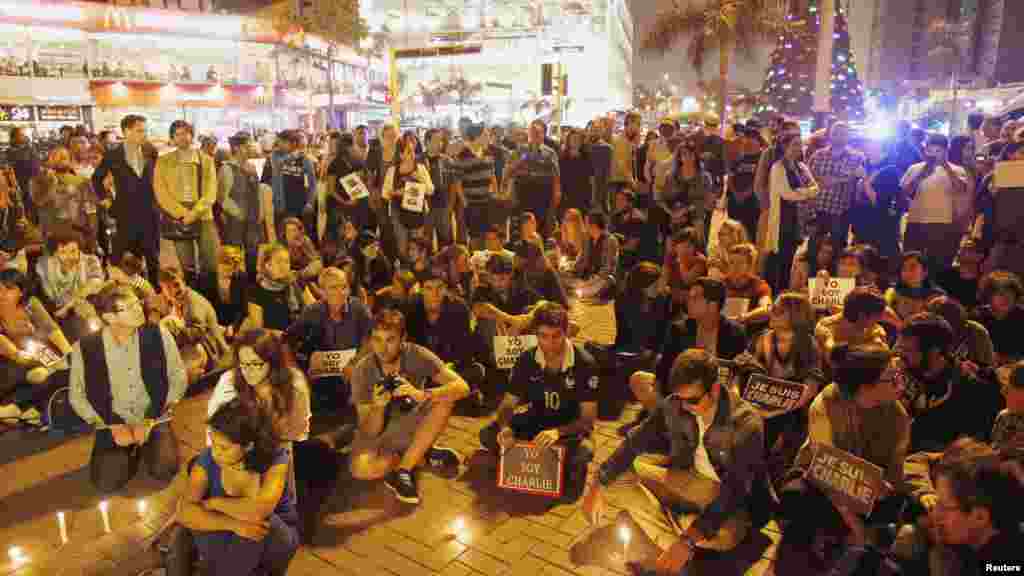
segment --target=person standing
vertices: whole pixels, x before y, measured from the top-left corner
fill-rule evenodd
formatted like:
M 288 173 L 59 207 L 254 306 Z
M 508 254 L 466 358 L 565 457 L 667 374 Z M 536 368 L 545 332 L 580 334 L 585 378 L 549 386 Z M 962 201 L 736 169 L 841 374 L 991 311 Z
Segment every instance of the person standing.
M 963 229 L 955 222 L 954 207 L 958 198 L 970 196 L 974 187 L 973 182 L 969 182 L 966 171 L 962 167 L 953 165 L 947 160 L 948 140 L 944 135 L 934 134 L 928 137 L 925 148 L 925 161 L 913 165 L 902 178 L 901 186 L 905 195 L 910 201 L 907 226 L 902 251 L 919 251 L 925 253 L 932 263 L 932 269 L 941 270 L 951 266 L 958 251 Z
M 26 218 L 33 222 L 37 222 L 37 215 L 30 191 L 30 184 L 32 180 L 39 172 L 39 163 L 35 155 L 30 140 L 22 127 L 16 127 L 11 130 L 10 140 L 11 146 L 8 155 L 15 174 L 15 179 L 21 194 L 18 200 L 23 204 Z
M 223 208 L 224 218 L 224 243 L 242 247 L 250 266 L 255 263 L 258 246 L 266 238 L 271 237 L 270 231 L 274 229 L 272 199 L 264 198 L 256 169 L 251 161 L 258 156 L 250 135 L 245 132 L 240 132 L 229 139 L 231 155 L 221 167 L 218 178 L 219 192 L 218 200 Z
M 547 128 L 542 120 L 536 119 L 529 125 L 527 146 L 518 150 L 518 157 L 509 168 L 509 186 L 513 187 L 515 197 L 521 210 L 530 212 L 536 217 L 541 234 L 546 236 L 552 226 L 555 213 L 561 201 L 560 169 L 557 153 L 543 142 Z
M 109 212 L 117 222 L 111 257 L 113 261 L 119 261 L 123 253 L 130 252 L 145 259 L 148 278 L 151 285 L 158 285 L 159 259 L 159 218 L 153 183 L 156 158 L 150 147 L 144 146 L 146 138 L 146 118 L 136 115 L 127 115 L 120 121 L 125 143 L 108 151 L 92 176 L 93 189 L 98 192 L 107 191 L 113 198 Z M 108 176 L 112 176 L 113 188 L 116 194 L 104 184 Z
M 433 128 L 426 131 L 425 140 L 427 145 L 425 159 L 428 166 L 431 180 L 434 184 L 435 192 L 430 198 L 430 213 L 428 219 L 428 225 L 431 231 L 427 238 L 432 239 L 435 231 L 439 247 L 453 244 L 452 221 L 452 215 L 455 197 L 452 181 L 452 159 L 446 155 L 443 147 L 444 143 L 444 135 L 440 129 Z
M 866 159 L 862 153 L 848 146 L 849 140 L 849 128 L 847 124 L 840 122 L 833 125 L 829 133 L 830 145 L 814 153 L 809 162 L 809 167 L 812 175 L 821 188 L 816 201 L 816 217 L 818 225 L 817 235 L 830 234 L 837 247 L 836 254 L 841 253 L 846 246 L 850 227 L 850 208 L 854 194 L 860 180 L 866 178 Z
M 456 187 L 456 194 L 461 198 L 462 210 L 456 210 L 459 238 L 468 240 L 471 246 L 478 249 L 483 246 L 483 238 L 497 219 L 494 213 L 497 209 L 496 197 L 497 189 L 497 181 L 493 157 L 487 156 L 482 136 L 483 125 L 468 125 L 464 130 L 465 146 L 455 157 L 454 166 L 458 181 L 452 182 Z
M 83 338 L 72 348 L 69 399 L 73 410 L 88 424 L 97 428 L 90 463 L 90 477 L 95 487 L 105 493 L 117 491 L 136 475 L 140 458 L 144 460 L 151 476 L 165 482 L 170 481 L 178 470 L 178 442 L 168 421 L 161 422 L 185 394 L 187 383 L 186 373 L 174 339 L 164 328 L 146 324 L 142 303 L 129 285 L 110 284 L 94 297 L 94 306 L 106 325 L 103 329 Z
M 608 141 L 610 139 L 606 119 L 596 118 L 589 128 L 588 141 L 589 139 L 588 152 L 592 166 L 594 178 L 592 208 L 611 212 L 611 200 L 608 193 L 612 156 L 612 148 Z
M 558 211 L 559 221 L 568 208 L 575 208 L 584 213 L 590 212 L 595 181 L 593 167 L 585 146 L 585 135 L 581 131 L 573 129 L 567 134 L 565 144 L 562 149 L 559 169 L 565 192 Z
M 162 211 L 161 235 L 173 242 L 183 269 L 204 274 L 211 274 L 216 271 L 217 253 L 219 241 L 213 218 L 212 208 L 217 199 L 217 185 L 215 165 L 213 159 L 193 148 L 194 131 L 192 126 L 184 120 L 176 120 L 171 125 L 169 134 L 176 147 L 176 151 L 164 155 L 157 160 L 153 182 L 156 200 Z M 199 262 L 195 261 L 195 246 L 198 242 Z
M 637 146 L 639 142 L 641 126 L 641 115 L 637 112 L 630 112 L 626 114 L 623 133 L 613 137 L 611 143 L 612 150 L 611 167 L 609 179 L 610 192 L 614 193 L 623 188 L 627 188 L 638 193 L 638 183 L 636 177 L 636 162 Z

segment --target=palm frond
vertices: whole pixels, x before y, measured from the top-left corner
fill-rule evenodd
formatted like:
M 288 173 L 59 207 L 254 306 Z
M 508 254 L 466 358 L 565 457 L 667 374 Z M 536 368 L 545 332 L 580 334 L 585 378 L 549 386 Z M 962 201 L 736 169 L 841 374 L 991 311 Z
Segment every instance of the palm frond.
M 701 35 L 705 34 L 707 13 L 704 9 L 692 7 L 682 8 L 675 6 L 658 14 L 654 26 L 642 40 L 640 48 L 641 52 L 665 54 L 682 38 L 690 34 Z

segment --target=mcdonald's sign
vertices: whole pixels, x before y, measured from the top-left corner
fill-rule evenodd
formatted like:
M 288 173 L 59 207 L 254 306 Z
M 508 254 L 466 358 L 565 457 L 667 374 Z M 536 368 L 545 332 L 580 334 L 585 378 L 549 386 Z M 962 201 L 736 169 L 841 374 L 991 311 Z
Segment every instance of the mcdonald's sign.
M 133 10 L 119 6 L 107 6 L 104 15 L 102 22 L 103 29 L 125 31 L 133 30 L 136 26 L 135 15 L 136 14 Z

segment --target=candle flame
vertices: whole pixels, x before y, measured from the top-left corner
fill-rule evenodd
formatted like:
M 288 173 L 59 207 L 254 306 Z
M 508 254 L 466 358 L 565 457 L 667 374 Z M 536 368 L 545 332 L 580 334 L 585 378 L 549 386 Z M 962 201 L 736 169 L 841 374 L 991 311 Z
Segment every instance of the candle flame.
M 628 527 L 622 525 L 619 529 L 619 536 L 621 540 L 625 543 L 629 543 L 631 539 L 631 533 Z

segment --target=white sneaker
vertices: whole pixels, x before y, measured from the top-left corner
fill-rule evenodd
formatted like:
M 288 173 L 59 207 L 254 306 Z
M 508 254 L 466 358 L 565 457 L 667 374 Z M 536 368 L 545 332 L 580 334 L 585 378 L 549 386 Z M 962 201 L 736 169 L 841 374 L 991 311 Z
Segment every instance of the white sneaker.
M 18 406 L 14 404 L 8 404 L 0 406 L 0 420 L 17 420 L 21 418 L 22 412 Z

